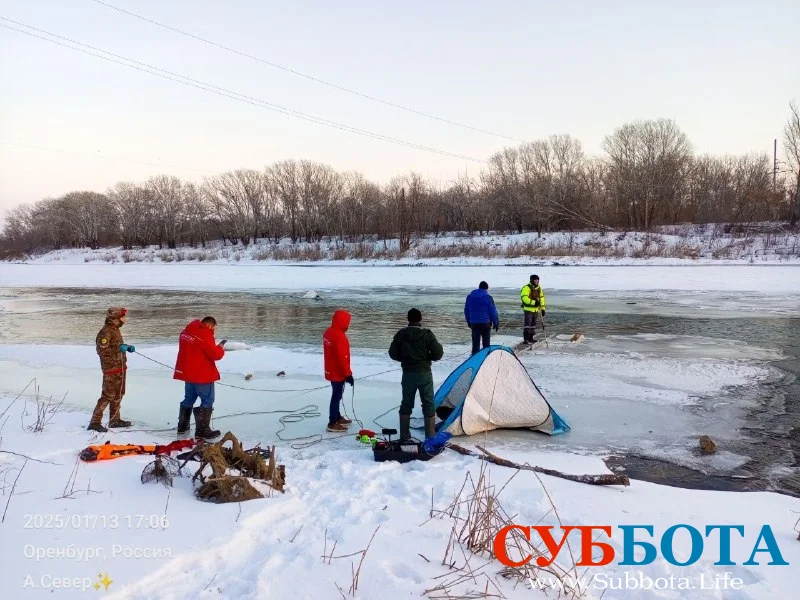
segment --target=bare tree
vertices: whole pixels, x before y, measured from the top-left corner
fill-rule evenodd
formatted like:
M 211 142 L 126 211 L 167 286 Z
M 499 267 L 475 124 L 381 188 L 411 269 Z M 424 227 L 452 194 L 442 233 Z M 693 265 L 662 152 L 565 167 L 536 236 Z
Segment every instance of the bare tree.
M 206 196 L 198 186 L 190 182 L 186 182 L 183 186 L 183 204 L 185 213 L 184 232 L 191 246 L 195 247 L 198 242 L 204 247 L 208 238 L 208 226 L 212 213 L 212 208 Z
M 172 249 L 176 248 L 181 233 L 180 228 L 183 221 L 184 211 L 183 201 L 184 197 L 182 181 L 175 176 L 159 175 L 148 180 L 147 187 L 152 199 L 151 212 L 155 234 L 159 247 L 163 247 L 164 242 Z
M 298 226 L 298 218 L 300 210 L 299 169 L 298 161 L 288 160 L 279 162 L 267 168 L 266 172 L 267 182 L 271 192 L 280 204 L 281 209 L 289 224 L 289 233 L 293 243 L 299 239 Z
M 155 176 L 145 183 L 119 182 L 104 195 L 80 190 L 10 210 L 4 222 L 0 243 L 2 249 L 26 251 L 79 246 L 98 247 L 120 241 L 124 248 L 155 243 L 175 248 L 179 243 L 204 244 L 213 238 L 245 245 L 264 237 L 277 243 L 282 236 L 290 235 L 292 242 L 353 241 L 375 236 L 388 248 L 389 239 L 399 239 L 402 250 L 409 249 L 412 237 L 457 230 L 483 234 L 495 229 L 542 232 L 553 229 L 624 227 L 647 230 L 656 225 L 683 222 L 723 222 L 743 226 L 754 221 L 784 219 L 788 212 L 793 226 L 800 218 L 800 108 L 793 102 L 783 141 L 791 175 L 781 182 L 780 193 L 773 193 L 769 158 L 762 154 L 735 156 L 694 156 L 688 138 L 671 119 L 626 123 L 604 139 L 604 158 L 586 158 L 580 142 L 569 135 L 556 135 L 504 149 L 490 157 L 487 167 L 470 178 L 465 175 L 444 186 L 415 173 L 397 177 L 381 187 L 358 173 L 339 173 L 329 166 L 311 161 L 286 160 L 269 165 L 265 170 L 235 170 L 207 179 L 201 187 L 167 175 Z
M 340 184 L 338 205 L 333 215 L 333 221 L 337 227 L 337 233 L 340 239 L 354 241 L 357 237 L 363 240 L 365 235 L 369 232 L 374 232 L 371 228 L 373 217 L 380 208 L 380 189 L 374 184 L 366 180 L 362 174 L 356 172 L 344 173 L 340 178 Z
M 207 180 L 204 188 L 205 196 L 208 200 L 217 219 L 220 230 L 232 243 L 240 242 L 246 246 L 252 241 L 256 241 L 264 225 L 266 200 L 268 193 L 264 174 L 255 170 L 236 170 Z
M 784 147 L 790 171 L 790 178 L 789 190 L 791 207 L 790 216 L 791 227 L 795 227 L 800 217 L 800 108 L 796 102 L 790 102 L 790 116 L 786 124 L 784 131 Z
M 493 203 L 500 209 L 508 225 L 519 233 L 523 232 L 528 222 L 527 215 L 528 204 L 524 186 L 525 178 L 519 149 L 514 148 L 507 148 L 492 156 L 489 160 L 488 170 L 482 173 L 481 177 Z
M 33 217 L 34 207 L 27 204 L 22 204 L 11 209 L 5 218 L 3 233 L 4 240 L 9 249 L 16 250 L 22 250 L 30 252 L 36 249 L 38 241 L 35 239 L 36 233 L 33 226 Z
M 120 182 L 108 191 L 107 195 L 116 214 L 119 230 L 119 235 L 124 249 L 132 249 L 134 245 L 146 246 L 147 242 L 147 218 L 150 211 L 151 195 L 149 190 L 144 186 L 129 182 Z
M 668 221 L 667 215 L 675 210 L 675 204 L 682 204 L 687 196 L 686 181 L 691 163 L 692 149 L 687 137 L 671 119 L 660 119 L 655 121 L 641 121 L 625 124 L 605 139 L 603 145 L 609 160 L 608 182 L 609 192 L 615 195 L 620 206 L 628 211 L 629 226 L 648 229 L 657 221 Z
M 64 196 L 61 200 L 65 209 L 66 220 L 64 225 L 71 236 L 73 245 L 88 247 L 95 249 L 117 239 L 117 228 L 115 215 L 108 199 L 105 195 L 94 192 L 84 191 L 86 192 L 71 192 Z
M 337 173 L 329 166 L 310 161 L 300 161 L 297 173 L 298 178 L 296 187 L 299 195 L 299 223 L 302 233 L 308 242 L 321 240 L 326 232 L 325 216 L 332 213 L 331 206 L 335 199 L 334 195 L 340 184 Z

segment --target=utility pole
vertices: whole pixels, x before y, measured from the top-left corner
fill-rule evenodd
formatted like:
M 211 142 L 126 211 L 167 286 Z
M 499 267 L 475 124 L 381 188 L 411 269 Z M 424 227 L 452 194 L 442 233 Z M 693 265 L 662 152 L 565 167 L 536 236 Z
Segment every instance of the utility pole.
M 774 140 L 774 150 L 773 154 L 774 158 L 773 167 L 773 193 L 776 193 L 777 189 L 777 184 L 776 186 L 777 180 L 778 165 L 777 156 L 777 137 Z

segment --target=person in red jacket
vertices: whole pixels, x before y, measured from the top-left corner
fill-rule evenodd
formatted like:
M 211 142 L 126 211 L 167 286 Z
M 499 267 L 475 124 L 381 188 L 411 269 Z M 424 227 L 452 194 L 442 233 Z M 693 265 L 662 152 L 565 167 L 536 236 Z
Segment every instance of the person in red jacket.
M 331 382 L 332 391 L 327 432 L 345 432 L 352 421 L 341 416 L 339 406 L 342 399 L 345 383 L 354 384 L 350 363 L 350 346 L 346 333 L 351 321 L 351 314 L 344 310 L 336 310 L 332 318 L 332 324 L 323 334 L 324 371 L 326 380 Z
M 179 340 L 179 349 L 173 378 L 185 382 L 185 392 L 184 399 L 180 404 L 177 433 L 182 434 L 189 430 L 192 411 L 194 411 L 195 423 L 195 438 L 210 439 L 220 435 L 220 431 L 211 429 L 210 424 L 215 396 L 214 383 L 221 378 L 214 362 L 223 358 L 225 339 L 217 345 L 214 336 L 217 323 L 213 317 L 207 316 L 202 321 L 195 320 L 188 324 L 181 334 Z M 201 403 L 199 407 L 194 408 L 194 404 L 199 396 Z

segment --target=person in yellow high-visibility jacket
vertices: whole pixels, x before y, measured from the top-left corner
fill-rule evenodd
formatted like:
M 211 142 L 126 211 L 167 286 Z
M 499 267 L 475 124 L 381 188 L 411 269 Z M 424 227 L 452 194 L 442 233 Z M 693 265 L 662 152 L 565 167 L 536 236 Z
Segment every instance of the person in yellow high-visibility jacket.
M 521 288 L 520 292 L 521 304 L 524 314 L 523 343 L 533 343 L 539 313 L 544 317 L 546 305 L 544 292 L 539 284 L 540 280 L 538 275 L 534 274 L 530 276 L 530 282 Z

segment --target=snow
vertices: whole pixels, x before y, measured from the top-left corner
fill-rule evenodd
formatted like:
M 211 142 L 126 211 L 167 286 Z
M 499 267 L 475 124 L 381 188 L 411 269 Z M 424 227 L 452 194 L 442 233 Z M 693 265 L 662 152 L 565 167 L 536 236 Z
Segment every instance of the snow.
M 621 353 L 604 339 L 586 338 L 579 344 L 553 338 L 548 347 L 526 354 L 523 360 L 544 396 L 574 428 L 568 437 L 545 438 L 537 443 L 560 448 L 604 449 L 615 442 L 648 454 L 648 430 L 657 430 L 660 451 L 675 451 L 685 445 L 687 437 L 709 433 L 726 440 L 730 433 L 707 423 L 706 417 L 678 409 L 696 406 L 705 407 L 704 397 L 714 397 L 717 403 L 725 402 L 724 390 L 731 386 L 751 387 L 775 377 L 769 363 L 784 357 L 779 351 L 719 343 L 713 350 L 707 347 L 705 338 L 640 335 L 627 337 L 628 352 Z M 218 388 L 215 418 L 243 412 L 296 409 L 311 402 L 325 410 L 329 399 L 329 385 L 321 378 L 322 360 L 320 347 L 296 347 L 254 346 L 246 351 L 230 352 L 219 364 L 222 386 Z M 67 395 L 70 406 L 90 411 L 96 401 L 99 378 L 93 346 L 0 345 L 0 394 L 12 395 L 36 377 L 43 397 Z M 125 414 L 136 421 L 164 427 L 175 422 L 177 400 L 182 399 L 182 383 L 171 379 L 177 348 L 173 345 L 153 346 L 137 343 L 137 352 L 130 355 Z M 352 399 L 346 398 L 348 412 L 353 404 L 360 418 L 374 427 L 372 420 L 398 404 L 400 369 L 383 352 L 353 348 L 352 363 L 357 385 Z M 223 423 L 238 432 L 269 442 L 279 441 L 271 435 L 280 427 L 274 414 L 226 419 Z M 434 364 L 434 378 L 437 385 L 470 354 L 467 345 L 445 345 L 445 359 Z M 309 435 L 318 432 L 325 424 L 321 421 L 294 424 L 292 434 Z M 497 334 L 495 343 L 511 343 L 513 338 Z M 380 423 L 395 421 L 394 412 Z M 745 402 L 740 392 L 735 405 Z M 502 443 L 520 440 L 512 435 Z M 621 423 L 615 415 L 628 415 Z
M 128 457 L 96 464 L 77 463 L 77 452 L 91 443 L 163 443 L 171 441 L 183 384 L 170 378 L 177 347 L 136 342 L 122 414 L 135 422 L 133 429 L 97 435 L 84 430 L 101 383 L 92 346 L 41 344 L 0 344 L 0 512 L 9 504 L 0 531 L 0 574 L 6 598 L 86 598 L 87 591 L 24 588 L 28 574 L 36 584 L 44 576 L 87 578 L 92 586 L 105 572 L 113 582 L 104 596 L 123 599 L 246 598 L 341 598 L 337 585 L 347 594 L 357 556 L 324 562 L 320 557 L 336 543 L 336 556 L 362 551 L 378 528 L 362 568 L 356 598 L 416 598 L 439 583 L 453 521 L 430 517 L 431 497 L 437 510 L 449 505 L 469 472 L 477 478 L 479 461 L 448 451 L 425 464 L 374 463 L 371 452 L 348 435 L 329 439 L 323 431 L 330 388 L 321 378 L 321 349 L 297 344 L 263 345 L 230 340 L 220 368 L 224 385 L 217 388 L 214 426 L 240 435 L 246 446 L 274 443 L 287 474 L 287 493 L 235 505 L 212 505 L 194 499 L 190 478 L 177 479 L 173 488 L 139 482 L 147 457 Z M 609 472 L 600 456 L 621 447 L 711 473 L 729 473 L 748 459 L 725 448 L 752 388 L 778 377 L 771 363 L 786 358 L 779 350 L 710 337 L 645 334 L 597 337 L 588 331 L 579 345 L 560 335 L 522 359 L 545 396 L 572 427 L 571 433 L 553 438 L 520 430 L 456 440 L 465 445 L 480 443 L 504 458 L 576 474 Z M 718 566 L 718 534 L 709 535 L 702 558 L 692 566 L 673 567 L 661 557 L 643 567 L 608 566 L 589 570 L 589 576 L 687 577 L 695 587 L 727 572 L 742 580 L 742 590 L 589 590 L 594 598 L 786 598 L 800 585 L 800 542 L 794 529 L 800 513 L 800 500 L 785 495 L 687 490 L 635 481 L 627 488 L 601 488 L 528 473 L 490 465 L 489 472 L 504 507 L 516 523 L 558 525 L 549 497 L 564 525 L 654 525 L 656 546 L 666 528 L 684 522 L 704 533 L 708 524 L 743 524 L 746 534 L 731 536 L 733 566 Z M 100 264 L 67 260 L 25 265 L 0 263 L 0 287 L 100 287 L 293 292 L 359 289 L 414 293 L 418 288 L 457 289 L 487 278 L 493 288 L 518 289 L 533 268 L 517 266 L 363 266 L 307 267 L 261 264 Z M 800 306 L 797 265 L 769 265 L 535 267 L 547 289 L 581 292 L 567 301 L 619 308 L 619 297 L 653 300 L 623 308 L 636 311 L 665 310 L 712 310 L 745 318 L 752 310 L 794 315 Z M 369 427 L 396 426 L 400 373 L 383 351 L 352 348 L 356 386 L 345 396 L 345 408 Z M 35 377 L 41 398 L 67 399 L 42 432 L 30 431 L 38 409 L 29 390 L 16 401 L 15 396 Z M 770 525 L 787 566 L 767 566 L 768 554 L 757 554 L 758 566 L 745 566 L 763 525 Z M 433 367 L 437 384 L 470 353 L 466 344 L 445 345 L 445 359 Z M 507 598 L 544 598 L 545 594 L 497 577 L 499 562 L 485 567 Z M 718 455 L 701 458 L 691 450 L 702 432 L 721 442 Z M 36 516 L 78 517 L 78 526 L 59 529 L 36 527 Z M 690 538 L 683 531 L 674 538 L 677 559 L 689 556 Z M 80 556 L 25 557 L 50 548 L 81 552 Z M 159 557 L 126 557 L 124 549 L 159 552 Z M 484 587 L 466 580 L 453 595 Z M 621 553 L 621 530 L 614 529 L 612 545 Z M 510 334 L 494 336 L 495 343 L 513 343 Z M 474 568 L 489 562 L 486 556 L 470 558 Z M 86 548 L 101 554 L 86 561 Z M 469 552 L 456 553 L 460 567 Z
M 435 508 L 443 510 L 456 494 L 468 472 L 477 477 L 478 461 L 448 451 L 430 462 L 416 464 L 374 463 L 370 452 L 348 437 L 295 452 L 282 445 L 276 451 L 287 472 L 287 493 L 239 504 L 215 505 L 195 500 L 189 478 L 177 479 L 173 488 L 140 483 L 139 476 L 150 457 L 129 457 L 93 464 L 76 462 L 77 451 L 89 444 L 105 441 L 147 443 L 153 438 L 132 432 L 94 436 L 85 431 L 86 412 L 58 412 L 42 433 L 28 431 L 36 406 L 7 398 L 0 402 L 2 410 L 11 403 L 1 447 L 43 462 L 28 461 L 21 473 L 2 525 L 0 574 L 8 598 L 84 598 L 87 592 L 76 590 L 43 590 L 23 587 L 26 581 L 40 583 L 42 576 L 84 578 L 92 586 L 106 572 L 112 582 L 105 596 L 122 599 L 243 598 L 338 598 L 337 584 L 346 592 L 361 555 L 324 562 L 320 557 L 336 543 L 336 557 L 363 551 L 374 531 L 376 537 L 363 563 L 356 598 L 420 597 L 449 570 L 441 564 L 453 524 L 447 517 L 428 520 L 432 498 Z M 788 598 L 800 582 L 796 564 L 800 557 L 800 545 L 793 530 L 798 500 L 771 493 L 696 492 L 633 481 L 629 488 L 589 486 L 525 472 L 518 474 L 497 465 L 487 469 L 492 483 L 503 490 L 499 499 L 516 524 L 559 524 L 550 507 L 551 498 L 562 524 L 580 525 L 652 524 L 658 538 L 669 526 L 682 523 L 694 526 L 703 533 L 707 524 L 743 524 L 745 536 L 732 535 L 733 567 L 714 567 L 718 552 L 715 533 L 708 537 L 703 557 L 691 567 L 673 567 L 660 557 L 651 565 L 633 568 L 611 565 L 589 569 L 589 575 L 611 577 L 686 577 L 696 586 L 726 572 L 743 580 L 738 592 L 606 590 L 604 598 Z M 502 449 L 504 458 L 577 473 L 607 473 L 600 459 L 538 450 L 534 446 L 524 452 Z M 759 566 L 743 566 L 763 525 L 771 526 L 782 556 L 791 566 L 767 566 L 768 554 L 757 555 Z M 545 598 L 544 594 L 495 577 L 506 598 Z M 685 560 L 689 554 L 688 534 L 674 540 L 676 559 Z M 26 558 L 38 552 L 80 552 L 83 560 L 56 557 Z M 22 466 L 21 458 L 0 454 L 0 466 Z M 612 544 L 620 554 L 621 531 L 614 529 Z M 494 561 L 485 571 L 493 578 L 501 567 Z M 473 569 L 487 561 L 476 556 L 471 562 Z M 484 587 L 467 582 L 458 591 Z M 590 588 L 590 597 L 601 597 L 601 589 Z M 18 473 L 6 474 L 6 489 Z M 569 558 L 559 557 L 563 566 L 569 566 Z M 77 467 L 73 486 L 69 475 Z M 98 554 L 86 559 L 88 549 Z
M 93 348 L 84 346 L 0 345 L 0 413 L 9 405 L 0 448 L 58 464 L 27 462 L 11 501 L 0 541 L 0 573 L 16 598 L 45 597 L 45 591 L 21 588 L 28 574 L 37 583 L 43 574 L 89 578 L 94 585 L 98 572 L 109 574 L 115 598 L 337 598 L 336 584 L 348 591 L 352 558 L 322 562 L 326 536 L 328 553 L 335 539 L 339 556 L 362 550 L 377 527 L 376 539 L 364 561 L 357 598 L 421 597 L 447 569 L 441 565 L 452 524 L 447 518 L 428 521 L 432 489 L 436 508 L 444 508 L 455 495 L 468 471 L 477 477 L 478 461 L 449 452 L 424 464 L 373 463 L 371 452 L 347 435 L 297 450 L 275 438 L 279 415 L 218 418 L 230 413 L 277 410 L 304 412 L 301 405 L 313 403 L 325 408 L 329 388 L 319 378 L 321 359 L 318 349 L 259 347 L 225 356 L 222 381 L 239 387 L 218 389 L 214 425 L 243 437 L 246 446 L 277 441 L 279 460 L 287 466 L 287 493 L 237 505 L 212 505 L 195 500 L 189 478 L 179 479 L 172 490 L 138 481 L 148 457 L 130 457 L 97 464 L 75 463 L 78 451 L 90 443 L 164 443 L 174 438 L 168 430 L 174 426 L 181 384 L 171 380 L 168 370 L 143 358 L 141 354 L 168 365 L 174 363 L 175 347 L 138 345 L 131 359 L 123 415 L 135 421 L 133 430 L 94 435 L 84 430 L 99 384 Z M 527 360 L 546 397 L 574 428 L 568 435 L 550 438 L 525 431 L 457 441 L 484 444 L 504 458 L 578 474 L 609 472 L 592 450 L 603 436 L 625 435 L 645 454 L 669 453 L 672 459 L 679 450 L 646 434 L 668 420 L 679 438 L 692 423 L 688 416 L 677 418 L 673 408 L 733 384 L 771 376 L 764 362 L 781 357 L 777 352 L 756 348 L 750 361 L 724 346 L 697 362 L 697 345 L 672 337 L 673 356 L 652 356 L 649 345 L 663 345 L 665 336 L 632 336 L 632 356 L 612 358 L 591 335 L 579 345 L 553 339 L 550 351 L 533 352 Z M 731 542 L 736 563 L 748 559 L 761 526 L 771 525 L 784 558 L 794 566 L 800 555 L 792 528 L 800 510 L 799 500 L 775 494 L 690 491 L 634 481 L 629 488 L 597 488 L 544 476 L 542 480 L 564 524 L 653 524 L 657 537 L 673 524 L 688 523 L 703 532 L 707 524 L 743 524 L 747 535 Z M 674 568 L 660 558 L 649 566 L 634 569 L 613 564 L 590 572 L 606 576 L 688 577 L 697 585 L 727 571 L 746 582 L 736 598 L 787 597 L 800 580 L 794 567 L 756 566 L 715 567 L 717 547 L 710 537 L 704 557 L 692 567 Z M 353 405 L 366 427 L 377 428 L 372 419 L 397 403 L 399 374 L 382 353 L 356 350 L 352 359 L 357 382 Z M 521 473 L 502 492 L 503 505 L 519 524 L 557 524 L 544 491 L 532 473 Z M 13 397 L 35 376 L 41 399 L 68 389 L 67 403 L 41 434 L 28 431 L 37 409 L 27 393 L 14 404 Z M 117 518 L 118 527 L 97 525 L 59 530 L 26 528 L 27 515 L 97 515 Z M 102 555 L 91 561 L 25 558 L 26 548 L 65 548 L 96 548 Z M 315 435 L 324 429 L 324 416 L 305 406 L 305 415 L 286 426 L 285 439 Z M 678 598 L 717 597 L 677 590 L 661 595 L 606 590 L 605 598 Z M 704 461 L 706 471 L 724 471 L 742 462 L 742 457 L 723 452 Z M 435 365 L 436 382 L 456 365 L 465 347 L 447 346 L 445 363 Z M 542 593 L 498 579 L 506 598 L 544 597 Z M 513 471 L 492 465 L 489 476 L 499 489 L 511 476 Z M 134 559 L 124 553 L 136 550 L 170 552 L 172 557 Z M 619 432 L 609 432 L 609 414 L 630 416 Z M 77 464 L 76 493 L 64 500 L 64 487 Z M 677 556 L 688 557 L 688 536 L 675 540 Z M 143 524 L 167 514 L 168 527 L 145 528 Z M 18 457 L 0 454 L 0 466 L 22 466 Z M 83 592 L 60 591 L 59 598 L 85 597 Z M 395 410 L 378 421 L 395 427 Z M 17 473 L 5 474 L 5 494 Z M 620 553 L 621 531 L 616 531 L 613 544 Z M 501 567 L 494 562 L 487 572 L 494 576 Z M 685 459 L 697 467 L 698 458 L 686 454 Z M 475 557 L 473 567 L 487 562 Z M 589 589 L 598 598 L 603 590 Z
M 245 246 L 232 246 L 215 241 L 196 248 L 161 249 L 155 246 L 126 250 L 119 248 L 57 250 L 26 259 L 29 264 L 124 263 L 168 263 L 195 262 L 222 264 L 322 264 L 333 265 L 378 264 L 440 266 L 450 264 L 464 265 L 547 264 L 556 261 L 562 264 L 664 265 L 800 263 L 800 234 L 779 223 L 751 224 L 747 233 L 729 231 L 729 225 L 684 225 L 657 228 L 649 232 L 589 231 L 563 231 L 536 233 L 470 235 L 463 231 L 414 238 L 408 251 L 401 252 L 398 239 L 370 239 L 354 242 L 331 240 L 316 242 L 294 242 L 285 237 L 277 243 L 264 240 Z
M 689 291 L 691 300 L 702 301 L 696 294 L 709 291 L 748 294 L 738 299 L 743 303 L 776 294 L 800 296 L 800 266 L 696 266 L 689 268 L 662 266 L 637 266 L 623 267 L 601 266 L 568 267 L 454 266 L 428 267 L 386 266 L 338 266 L 334 267 L 275 265 L 143 264 L 39 264 L 29 265 L 0 263 L 0 284 L 4 287 L 80 287 L 138 289 L 173 289 L 207 291 L 302 291 L 314 286 L 319 290 L 333 290 L 371 288 L 401 288 L 406 290 L 469 287 L 485 278 L 492 288 L 520 289 L 532 273 L 540 274 L 544 290 L 622 291 L 641 292 L 669 289 L 672 293 Z

